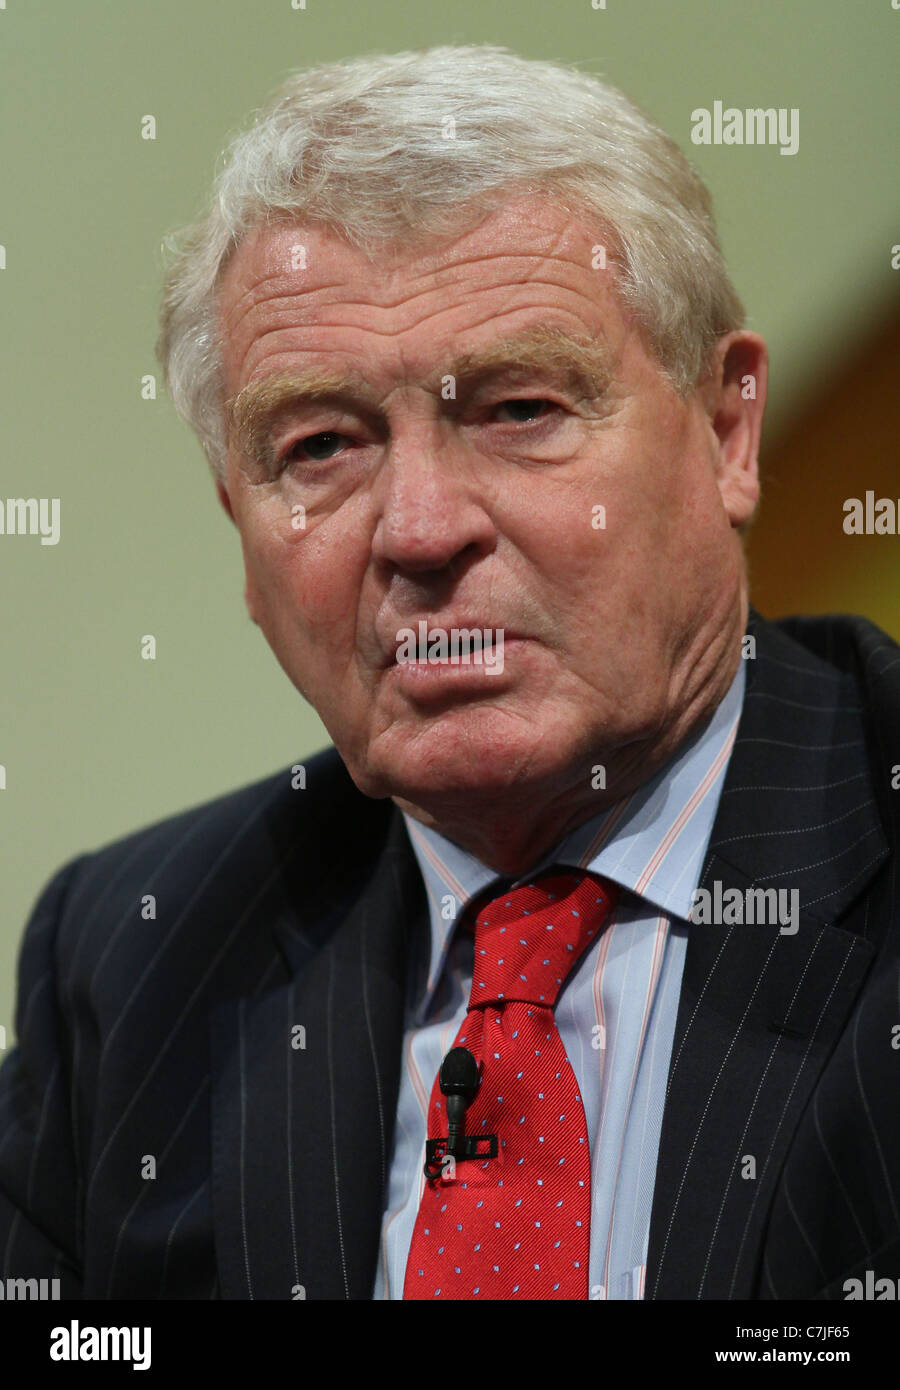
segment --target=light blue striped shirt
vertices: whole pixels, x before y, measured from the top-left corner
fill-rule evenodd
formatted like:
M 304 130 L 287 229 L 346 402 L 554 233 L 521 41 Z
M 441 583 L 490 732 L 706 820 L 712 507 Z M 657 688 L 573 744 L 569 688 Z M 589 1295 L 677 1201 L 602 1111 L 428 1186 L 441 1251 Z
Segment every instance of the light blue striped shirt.
M 632 795 L 576 828 L 515 883 L 525 882 L 554 863 L 577 867 L 608 877 L 626 890 L 604 929 L 567 980 L 555 1011 L 557 1025 L 580 1088 L 591 1143 L 592 1189 L 589 1286 L 591 1299 L 642 1299 L 661 1121 L 684 962 L 692 892 L 697 888 L 742 707 L 746 672 L 742 660 L 731 687 L 705 727 L 690 737 L 663 768 Z M 374 1298 L 402 1299 L 406 1264 L 421 1195 L 428 1106 L 435 1076 L 466 1015 L 472 976 L 473 938 L 469 932 L 454 933 L 454 924 L 470 900 L 494 881 L 499 893 L 514 881 L 497 875 L 467 851 L 404 813 L 405 821 L 427 888 L 431 927 L 430 956 L 412 969 L 395 1133 Z

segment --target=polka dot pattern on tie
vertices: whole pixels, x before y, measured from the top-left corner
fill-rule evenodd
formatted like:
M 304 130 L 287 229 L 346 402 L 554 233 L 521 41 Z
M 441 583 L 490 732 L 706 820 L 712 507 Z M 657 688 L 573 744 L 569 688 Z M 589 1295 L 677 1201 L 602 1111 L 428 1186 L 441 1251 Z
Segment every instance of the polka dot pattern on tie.
M 466 1134 L 497 1133 L 498 1158 L 457 1160 L 456 1181 L 426 1181 L 407 1264 L 404 1299 L 587 1299 L 590 1220 L 590 1154 L 583 1106 L 576 1081 L 552 1012 L 568 975 L 604 925 L 617 897 L 616 885 L 584 871 L 555 871 L 508 890 L 480 908 L 475 919 L 475 949 L 469 1011 L 454 1044 L 467 1046 L 480 1064 L 481 1085 L 466 1114 Z M 443 1137 L 448 1132 L 444 1100 L 435 1077 L 429 1109 L 428 1137 Z

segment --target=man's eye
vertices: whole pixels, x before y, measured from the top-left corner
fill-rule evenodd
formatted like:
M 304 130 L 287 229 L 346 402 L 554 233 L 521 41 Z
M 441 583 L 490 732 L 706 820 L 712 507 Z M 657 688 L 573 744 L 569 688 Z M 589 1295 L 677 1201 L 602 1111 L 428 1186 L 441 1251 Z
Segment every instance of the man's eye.
M 286 450 L 281 460 L 284 465 L 293 462 L 322 462 L 334 458 L 346 440 L 346 436 L 329 430 L 299 439 Z M 514 398 L 499 403 L 493 411 L 511 411 L 514 424 L 526 424 L 541 418 L 556 407 L 556 403 L 544 398 Z
M 284 454 L 282 462 L 286 463 L 296 459 L 300 461 L 324 461 L 334 456 L 336 450 L 335 445 L 339 445 L 346 437 L 335 432 L 321 432 L 295 441 Z
M 555 402 L 542 398 L 517 398 L 501 402 L 495 407 L 495 411 L 511 411 L 514 418 L 512 423 L 529 423 L 534 419 L 539 417 L 539 412 L 546 412 L 545 408 L 551 408 L 555 407 Z

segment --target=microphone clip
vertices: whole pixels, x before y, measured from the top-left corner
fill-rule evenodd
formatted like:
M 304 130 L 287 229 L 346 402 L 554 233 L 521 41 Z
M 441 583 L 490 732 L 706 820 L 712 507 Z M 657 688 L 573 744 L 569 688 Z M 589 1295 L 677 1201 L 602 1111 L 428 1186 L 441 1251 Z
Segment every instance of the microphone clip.
M 429 1181 L 441 1177 L 451 1179 L 455 1174 L 455 1161 L 465 1159 L 494 1159 L 498 1152 L 497 1134 L 464 1135 L 465 1112 L 477 1092 L 480 1082 L 478 1065 L 472 1053 L 464 1047 L 453 1047 L 445 1058 L 439 1071 L 439 1087 L 446 1100 L 448 1135 L 427 1140 L 424 1173 Z
M 498 1139 L 496 1134 L 463 1136 L 452 1149 L 448 1148 L 448 1138 L 437 1138 L 426 1141 L 426 1161 L 424 1167 L 424 1175 L 430 1180 L 444 1176 L 448 1178 L 452 1177 L 455 1160 L 468 1159 L 485 1159 L 496 1158 L 498 1151 Z M 446 1162 L 448 1158 L 454 1161 L 453 1165 Z

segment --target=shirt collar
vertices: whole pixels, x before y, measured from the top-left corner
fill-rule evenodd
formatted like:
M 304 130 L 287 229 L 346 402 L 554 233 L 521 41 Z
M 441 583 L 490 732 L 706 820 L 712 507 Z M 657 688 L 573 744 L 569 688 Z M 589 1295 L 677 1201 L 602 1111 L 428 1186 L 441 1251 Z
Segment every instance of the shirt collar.
M 492 883 L 497 884 L 497 892 L 527 881 L 553 864 L 564 864 L 601 874 L 667 915 L 687 919 L 703 863 L 743 705 L 746 670 L 742 659 L 732 684 L 710 719 L 684 741 L 670 760 L 641 788 L 571 831 L 518 879 L 500 876 L 464 848 L 403 812 L 405 824 L 425 882 L 430 916 L 430 955 L 426 982 L 417 1002 L 417 1016 L 424 1019 L 441 975 L 456 923 L 470 902 Z

